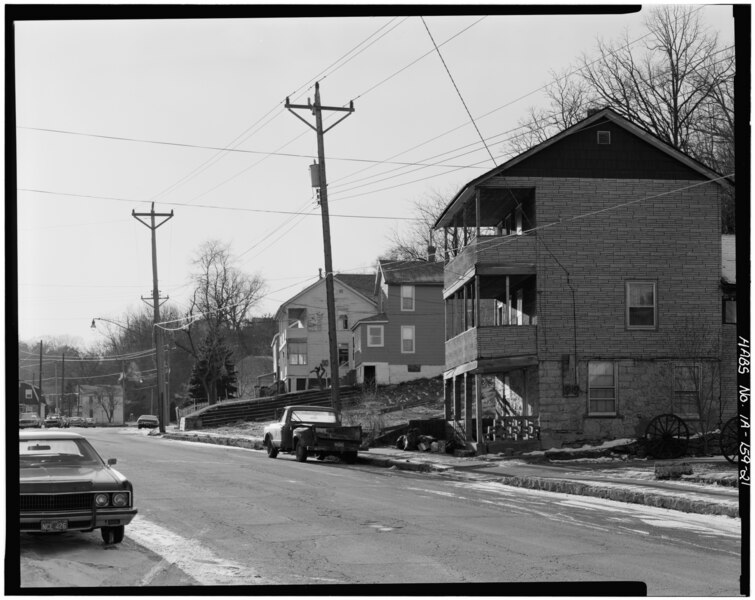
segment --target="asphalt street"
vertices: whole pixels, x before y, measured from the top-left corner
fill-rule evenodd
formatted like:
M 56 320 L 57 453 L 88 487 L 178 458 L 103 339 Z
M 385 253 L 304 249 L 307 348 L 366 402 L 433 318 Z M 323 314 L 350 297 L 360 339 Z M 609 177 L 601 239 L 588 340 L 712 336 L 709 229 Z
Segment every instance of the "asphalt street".
M 131 429 L 85 431 L 104 457 L 118 457 L 118 468 L 134 482 L 138 517 L 126 530 L 125 544 L 106 554 L 113 577 L 101 585 L 122 585 L 130 569 L 132 585 L 185 585 L 189 581 L 196 585 L 437 584 L 592 582 L 641 581 L 651 595 L 734 595 L 739 592 L 739 520 L 720 516 L 683 514 L 676 511 L 518 488 L 487 481 L 458 480 L 433 473 L 315 461 L 299 463 L 287 455 L 272 460 L 261 451 L 164 439 Z M 134 573 L 132 561 L 119 566 L 117 558 L 132 551 L 151 558 Z M 41 541 L 22 541 L 21 574 Z M 65 545 L 59 544 L 47 564 L 71 559 Z M 74 568 L 65 586 L 79 586 Z M 103 556 L 101 545 L 92 539 L 93 550 Z

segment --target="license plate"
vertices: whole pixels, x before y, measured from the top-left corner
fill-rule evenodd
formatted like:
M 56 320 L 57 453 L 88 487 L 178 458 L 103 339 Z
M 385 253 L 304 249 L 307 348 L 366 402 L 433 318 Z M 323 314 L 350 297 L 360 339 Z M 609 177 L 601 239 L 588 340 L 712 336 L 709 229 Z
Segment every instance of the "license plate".
M 57 520 L 41 520 L 41 531 L 45 532 L 49 532 L 64 531 L 68 529 L 68 521 L 63 519 Z
M 343 448 L 345 445 L 345 443 L 343 442 L 335 442 L 334 444 L 336 448 Z

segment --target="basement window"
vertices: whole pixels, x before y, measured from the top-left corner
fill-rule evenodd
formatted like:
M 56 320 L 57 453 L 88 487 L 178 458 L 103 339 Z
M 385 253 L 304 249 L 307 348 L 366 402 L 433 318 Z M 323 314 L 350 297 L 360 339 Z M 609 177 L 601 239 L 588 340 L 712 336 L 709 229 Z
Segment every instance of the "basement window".
M 611 131 L 597 131 L 597 145 L 611 145 Z

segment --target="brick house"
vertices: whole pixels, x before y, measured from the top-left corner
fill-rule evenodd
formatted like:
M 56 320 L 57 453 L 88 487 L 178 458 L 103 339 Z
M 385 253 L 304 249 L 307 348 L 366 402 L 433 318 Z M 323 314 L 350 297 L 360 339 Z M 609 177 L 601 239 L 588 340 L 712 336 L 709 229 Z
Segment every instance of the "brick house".
M 325 278 L 320 279 L 282 304 L 275 315 L 279 331 L 273 336 L 272 344 L 274 380 L 281 383 L 287 392 L 298 391 L 318 387 L 318 380 L 314 368 L 324 366 L 327 385 L 330 381 L 330 353 Z M 335 274 L 334 279 L 334 290 L 336 314 L 336 330 L 339 360 L 338 377 L 346 377 L 351 369 L 352 343 L 351 324 L 376 312 L 376 303 L 372 297 L 375 276 L 371 274 Z
M 444 267 L 442 263 L 431 261 L 401 261 L 379 260 L 374 283 L 374 296 L 377 302 L 377 313 L 355 323 L 352 327 L 354 338 L 354 364 L 357 384 L 393 384 L 420 378 L 436 377 L 444 371 L 444 349 L 443 328 L 439 326 L 443 321 L 444 311 L 442 292 Z
M 648 419 L 670 411 L 685 419 L 697 419 L 699 397 L 712 394 L 718 411 L 722 327 L 720 194 L 728 181 L 611 110 L 604 109 L 464 185 L 437 220 L 434 228 L 444 231 L 446 335 L 444 372 L 446 417 L 479 453 L 490 447 L 491 435 L 483 421 L 482 398 L 494 399 L 498 437 L 539 438 L 543 447 L 574 440 L 641 436 Z

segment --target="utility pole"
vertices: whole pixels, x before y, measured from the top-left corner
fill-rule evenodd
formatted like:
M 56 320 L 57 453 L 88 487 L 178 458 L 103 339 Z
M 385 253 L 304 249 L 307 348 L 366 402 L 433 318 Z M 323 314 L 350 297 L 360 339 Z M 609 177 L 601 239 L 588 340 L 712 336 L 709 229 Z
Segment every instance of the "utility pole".
M 42 401 L 43 394 L 42 389 L 42 376 L 43 354 L 43 343 L 44 342 L 40 341 L 39 369 L 39 399 L 38 397 L 39 405 L 39 410 L 40 416 L 43 420 L 46 416 L 46 410 L 43 408 Z
M 159 309 L 160 305 L 160 300 L 158 286 L 157 261 L 156 238 L 156 229 L 173 217 L 173 210 L 169 213 L 155 213 L 153 201 L 150 213 L 137 213 L 132 210 L 132 216 L 151 230 L 153 285 L 152 297 L 153 313 L 153 332 L 156 351 L 157 373 L 158 404 L 159 418 L 159 431 L 165 434 L 165 426 L 169 421 L 169 399 L 165 397 L 163 386 L 164 373 L 162 332 L 158 326 L 160 319 Z M 148 223 L 139 217 L 151 217 Z M 156 217 L 164 218 L 156 224 Z
M 354 112 L 353 101 L 350 102 L 349 108 L 321 106 L 318 81 L 315 85 L 315 102 L 313 106 L 308 100 L 308 105 L 291 105 L 287 96 L 285 105 L 288 110 L 315 131 L 317 135 L 319 166 L 318 176 L 319 193 L 322 217 L 324 252 L 326 275 L 326 287 L 331 383 L 332 407 L 339 412 L 341 408 L 339 394 L 338 356 L 333 274 L 327 193 L 327 186 L 325 166 L 324 134 Z M 329 127 L 323 131 L 322 110 L 346 112 L 344 116 Z M 316 125 L 314 126 L 292 110 L 293 108 L 311 110 L 315 117 Z
M 65 352 L 62 355 L 62 362 L 61 385 L 61 410 L 65 411 L 66 407 L 65 398 L 65 391 L 64 393 L 65 385 Z M 70 417 L 70 414 L 65 415 Z

